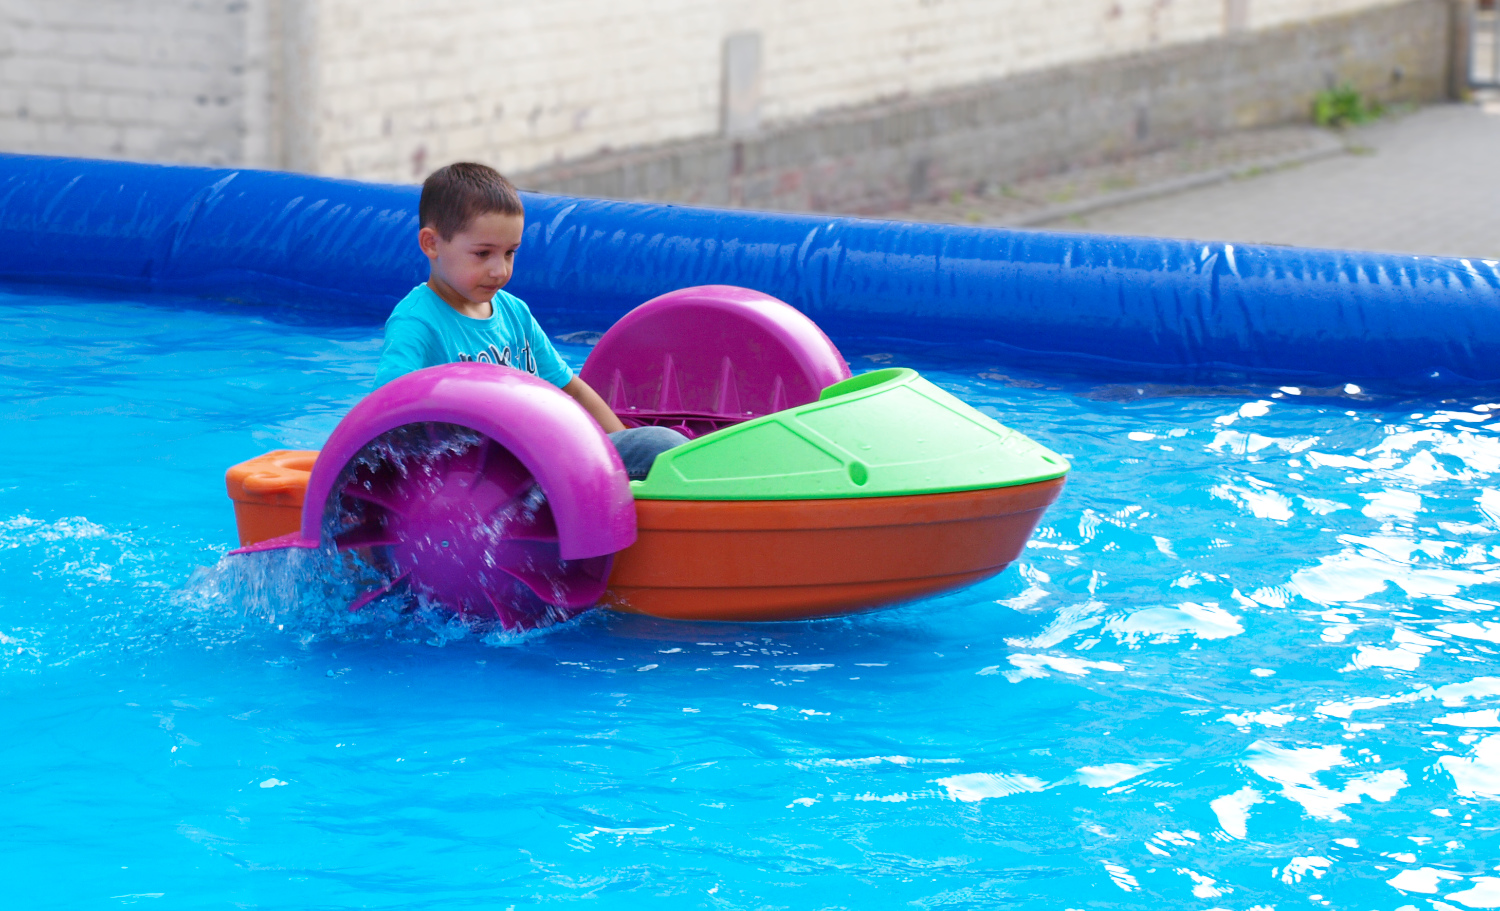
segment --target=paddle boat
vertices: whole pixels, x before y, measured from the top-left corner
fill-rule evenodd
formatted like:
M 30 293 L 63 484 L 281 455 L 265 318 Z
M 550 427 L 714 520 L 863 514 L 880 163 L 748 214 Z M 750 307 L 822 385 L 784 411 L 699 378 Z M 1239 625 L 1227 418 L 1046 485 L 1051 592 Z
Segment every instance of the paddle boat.
M 468 615 L 492 618 L 509 628 L 535 626 L 597 606 L 680 620 L 773 621 L 832 616 L 916 599 L 966 586 L 1001 572 L 1014 560 L 1062 488 L 1069 465 L 1063 458 L 902 367 L 854 375 L 828 336 L 799 311 L 763 293 L 729 286 L 700 286 L 665 294 L 632 310 L 598 340 L 580 373 L 628 426 L 661 425 L 681 431 L 691 441 L 659 456 L 645 480 L 630 482 L 606 434 L 571 398 L 546 382 L 507 367 L 475 362 L 430 367 L 390 382 L 363 399 L 341 420 L 321 452 L 276 450 L 228 469 L 227 484 L 237 515 L 242 554 L 292 547 L 355 550 L 387 579 L 351 605 L 351 610 L 401 591 Z

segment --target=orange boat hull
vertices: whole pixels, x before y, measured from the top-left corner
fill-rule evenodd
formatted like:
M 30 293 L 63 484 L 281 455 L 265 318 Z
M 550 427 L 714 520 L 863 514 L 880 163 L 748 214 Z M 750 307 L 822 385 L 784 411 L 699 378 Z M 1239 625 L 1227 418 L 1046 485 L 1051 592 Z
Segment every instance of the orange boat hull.
M 807 500 L 723 501 L 636 500 L 638 540 L 616 556 L 603 605 L 618 610 L 680 620 L 773 621 L 832 616 L 929 596 L 965 586 L 1001 572 L 1019 555 L 1046 510 L 1058 497 L 1065 481 L 1058 479 L 1019 486 L 901 497 Z M 235 504 L 242 546 L 299 531 L 301 505 L 314 452 L 276 451 L 231 468 L 227 481 Z
M 1046 510 L 1060 495 L 1062 478 L 1020 486 L 914 496 L 852 499 L 747 501 L 637 500 L 638 541 L 616 556 L 604 605 L 618 610 L 680 620 L 770 621 L 832 616 L 923 597 L 960 588 L 1001 572 L 1018 556 Z
M 241 547 L 300 531 L 302 506 L 312 467 L 318 455 L 318 451 L 276 450 L 231 467 L 225 475 L 228 494 L 234 505 Z

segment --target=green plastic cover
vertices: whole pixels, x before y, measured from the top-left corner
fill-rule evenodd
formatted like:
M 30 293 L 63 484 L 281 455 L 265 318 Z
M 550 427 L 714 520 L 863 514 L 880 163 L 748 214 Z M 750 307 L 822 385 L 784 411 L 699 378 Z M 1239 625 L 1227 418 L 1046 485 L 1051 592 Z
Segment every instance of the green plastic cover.
M 819 401 L 771 414 L 706 435 L 658 456 L 647 479 L 631 483 L 637 499 L 728 500 L 809 499 L 902 496 L 1018 485 L 1064 476 L 1070 467 L 1064 458 L 985 415 L 906 368 L 891 368 L 863 374 L 824 389 Z

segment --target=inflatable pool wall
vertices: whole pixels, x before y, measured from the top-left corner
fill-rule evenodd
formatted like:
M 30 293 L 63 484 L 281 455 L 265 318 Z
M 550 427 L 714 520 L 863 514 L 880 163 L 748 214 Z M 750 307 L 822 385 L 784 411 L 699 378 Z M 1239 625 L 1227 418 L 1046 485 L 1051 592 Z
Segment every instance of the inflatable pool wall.
M 602 328 L 647 299 L 686 285 L 723 284 L 755 288 L 792 304 L 837 335 L 887 335 L 913 340 L 985 342 L 1015 360 L 1137 380 L 1404 383 L 1443 387 L 1500 382 L 1500 264 L 1495 261 L 918 224 L 863 219 L 702 209 L 527 194 L 528 224 L 512 291 L 528 300 L 545 324 L 570 316 Z M 337 322 L 378 322 L 427 269 L 414 243 L 418 189 L 288 174 L 0 155 L 0 279 L 194 295 L 273 307 L 293 306 Z

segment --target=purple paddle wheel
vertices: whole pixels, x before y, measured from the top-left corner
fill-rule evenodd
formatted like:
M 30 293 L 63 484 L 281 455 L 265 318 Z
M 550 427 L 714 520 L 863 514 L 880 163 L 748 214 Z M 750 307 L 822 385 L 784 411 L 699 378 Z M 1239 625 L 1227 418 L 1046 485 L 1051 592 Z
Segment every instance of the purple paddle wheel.
M 331 534 L 340 550 L 358 550 L 389 577 L 389 583 L 355 604 L 356 608 L 403 584 L 416 593 L 469 617 L 498 620 L 505 628 L 529 628 L 565 619 L 593 605 L 603 595 L 613 556 L 562 560 L 559 534 L 551 506 L 534 476 L 513 453 L 487 436 L 457 425 L 426 422 L 402 426 L 370 441 L 346 467 L 329 498 Z

